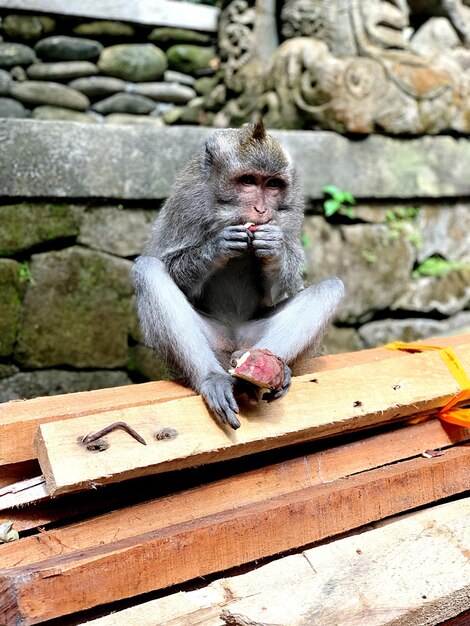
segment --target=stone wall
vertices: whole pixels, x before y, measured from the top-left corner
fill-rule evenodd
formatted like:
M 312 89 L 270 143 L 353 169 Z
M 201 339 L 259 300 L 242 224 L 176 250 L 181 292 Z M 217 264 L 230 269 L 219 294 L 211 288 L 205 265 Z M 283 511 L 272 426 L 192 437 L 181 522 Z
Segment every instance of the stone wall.
M 166 376 L 164 368 L 141 342 L 135 318 L 130 273 L 133 259 L 141 252 L 148 233 L 177 169 L 201 146 L 210 129 L 191 127 L 155 128 L 25 120 L 0 120 L 0 400 L 116 385 Z M 305 280 L 310 283 L 330 274 L 338 274 L 347 285 L 348 298 L 326 342 L 327 351 L 341 351 L 373 346 L 395 339 L 411 340 L 433 335 L 470 330 L 470 181 L 468 174 L 470 147 L 468 140 L 442 136 L 403 140 L 374 136 L 356 142 L 331 132 L 278 132 L 274 133 L 293 155 L 308 197 L 303 239 L 307 257 Z M 330 217 L 325 216 L 323 185 L 332 184 L 355 195 L 357 203 L 350 218 L 347 204 Z
M 216 8 L 166 0 L 151 3 L 139 0 L 128 7 L 108 1 L 102 2 L 94 9 L 74 0 L 60 3 L 53 0 L 7 0 L 0 3 L 0 118 L 30 118 L 44 120 L 68 120 L 86 123 L 141 123 L 159 126 L 174 122 L 182 117 L 182 106 L 198 100 L 212 86 L 219 65 L 215 46 Z M 27 12 L 17 12 L 16 8 L 31 9 Z M 48 6 L 52 12 L 40 14 L 39 9 L 47 11 Z M 177 27 L 194 24 L 193 29 Z M 113 11 L 122 20 L 112 19 Z M 93 19 L 94 14 L 108 19 Z M 127 17 L 133 21 L 121 21 Z
M 142 343 L 135 317 L 130 272 L 133 260 L 142 250 L 152 223 L 180 166 L 199 149 L 211 130 L 202 126 L 238 124 L 262 110 L 271 127 L 324 128 L 366 134 L 375 129 L 397 134 L 422 132 L 401 123 L 415 120 L 383 95 L 377 100 L 380 116 L 387 101 L 399 126 L 348 123 L 338 126 L 324 119 L 326 93 L 310 75 L 311 50 L 328 45 L 332 55 L 341 54 L 330 41 L 310 41 L 310 35 L 286 42 L 273 59 L 279 40 L 273 2 L 222 0 L 221 27 L 217 34 L 218 8 L 168 0 L 134 0 L 130 2 L 75 0 L 0 0 L 0 401 L 110 386 L 166 376 L 165 368 Z M 470 143 L 465 135 L 394 139 L 377 135 L 349 138 L 333 132 L 276 131 L 276 135 L 297 164 L 307 198 L 303 243 L 306 253 L 305 281 L 310 283 L 335 273 L 345 281 L 348 295 L 325 349 L 334 352 L 374 346 L 395 339 L 409 340 L 470 329 L 470 177 Z M 429 63 L 412 57 L 408 71 L 419 71 L 419 84 L 431 94 L 406 91 L 421 114 L 445 124 L 427 126 L 428 132 L 463 131 L 457 116 L 429 115 L 429 102 L 435 103 L 436 77 L 427 81 Z M 335 114 L 352 119 L 350 112 L 368 113 L 361 88 L 371 95 L 370 58 L 353 58 L 350 101 L 334 86 Z M 453 54 L 468 75 L 468 43 L 454 16 L 450 45 Z M 289 82 L 283 94 L 295 102 L 293 123 L 275 90 Z M 335 185 L 338 202 L 321 190 L 325 185 Z M 285 0 L 285 10 L 298 11 L 303 2 Z M 452 74 L 460 92 L 470 84 Z M 366 56 L 383 61 L 382 44 L 377 57 L 368 49 Z M 321 11 L 341 6 L 339 2 L 326 2 Z M 364 3 L 348 2 L 349 10 L 357 11 Z M 385 53 L 387 73 L 396 67 Z M 341 35 L 336 43 L 342 46 L 349 40 Z M 468 93 L 457 102 L 468 105 Z M 450 93 L 446 84 L 437 95 Z M 347 204 L 351 193 L 357 205 Z M 276 80 L 266 82 L 266 71 Z M 366 54 L 357 49 L 346 54 Z

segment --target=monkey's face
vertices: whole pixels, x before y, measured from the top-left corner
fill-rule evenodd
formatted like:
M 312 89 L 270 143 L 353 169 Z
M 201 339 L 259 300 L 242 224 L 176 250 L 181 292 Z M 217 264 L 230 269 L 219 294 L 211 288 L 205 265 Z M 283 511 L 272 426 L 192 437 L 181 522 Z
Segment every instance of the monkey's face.
M 213 194 L 219 224 L 233 225 L 251 222 L 259 225 L 268 223 L 277 217 L 277 213 L 285 207 L 294 174 L 292 163 L 278 142 L 266 133 L 262 124 L 240 128 L 218 130 L 206 141 L 202 161 L 202 171 L 207 186 Z
M 231 182 L 237 202 L 239 208 L 238 223 L 252 222 L 259 225 L 268 223 L 276 217 L 277 212 L 282 205 L 282 201 L 287 187 L 287 181 L 281 176 L 267 176 L 255 171 L 249 171 L 236 175 Z

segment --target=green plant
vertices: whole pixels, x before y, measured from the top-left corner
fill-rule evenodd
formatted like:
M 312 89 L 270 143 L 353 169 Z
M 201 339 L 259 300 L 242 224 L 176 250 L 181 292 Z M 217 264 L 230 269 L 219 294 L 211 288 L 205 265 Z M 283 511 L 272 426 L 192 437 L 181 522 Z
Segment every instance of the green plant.
M 327 185 L 322 188 L 324 194 L 331 197 L 325 199 L 323 203 L 324 213 L 328 218 L 338 212 L 343 214 L 351 219 L 355 219 L 355 212 L 351 207 L 357 203 L 353 195 L 349 191 L 344 191 L 333 185 Z
M 418 249 L 422 246 L 422 239 L 419 231 L 411 227 L 411 223 L 416 217 L 420 211 L 420 207 L 396 207 L 392 210 L 387 210 L 385 214 L 385 222 L 389 229 L 388 240 L 396 240 L 402 232 L 407 240 Z
M 21 263 L 18 269 L 18 273 L 21 284 L 27 282 L 32 286 L 36 284 L 32 275 L 28 261 L 23 261 L 25 262 Z
M 412 277 L 415 278 L 422 276 L 429 276 L 442 277 L 454 270 L 470 268 L 470 265 L 462 262 L 450 261 L 438 256 L 430 256 L 421 263 L 416 268 L 412 273 Z
M 361 251 L 361 255 L 364 260 L 368 263 L 373 264 L 377 262 L 378 258 L 375 252 L 366 249 Z

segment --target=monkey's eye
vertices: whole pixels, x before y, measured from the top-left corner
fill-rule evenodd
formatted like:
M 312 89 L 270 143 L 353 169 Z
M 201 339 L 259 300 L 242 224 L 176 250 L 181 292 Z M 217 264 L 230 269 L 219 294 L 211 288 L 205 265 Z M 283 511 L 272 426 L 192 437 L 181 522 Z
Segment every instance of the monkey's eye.
M 270 178 L 266 183 L 267 188 L 278 189 L 282 188 L 285 186 L 285 182 L 281 179 L 277 178 Z
M 239 177 L 238 182 L 244 185 L 255 185 L 257 184 L 257 180 L 255 176 L 251 175 L 243 175 Z

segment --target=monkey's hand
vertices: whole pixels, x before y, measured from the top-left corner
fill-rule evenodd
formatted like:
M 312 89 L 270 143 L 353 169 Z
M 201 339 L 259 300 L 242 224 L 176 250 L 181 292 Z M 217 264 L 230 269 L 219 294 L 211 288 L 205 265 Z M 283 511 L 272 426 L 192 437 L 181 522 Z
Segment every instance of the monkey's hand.
M 221 260 L 224 261 L 243 255 L 248 249 L 250 238 L 246 228 L 242 225 L 224 227 L 210 242 L 212 249 L 212 254 L 215 261 Z
M 209 408 L 222 423 L 230 425 L 233 429 L 237 429 L 241 426 L 236 414 L 239 410 L 237 403 L 234 397 L 233 391 L 234 379 L 228 374 L 211 374 L 201 385 L 199 391 Z
M 284 237 L 281 229 L 277 224 L 269 223 L 257 227 L 252 234 L 252 245 L 256 256 L 266 262 L 280 261 L 284 252 Z

